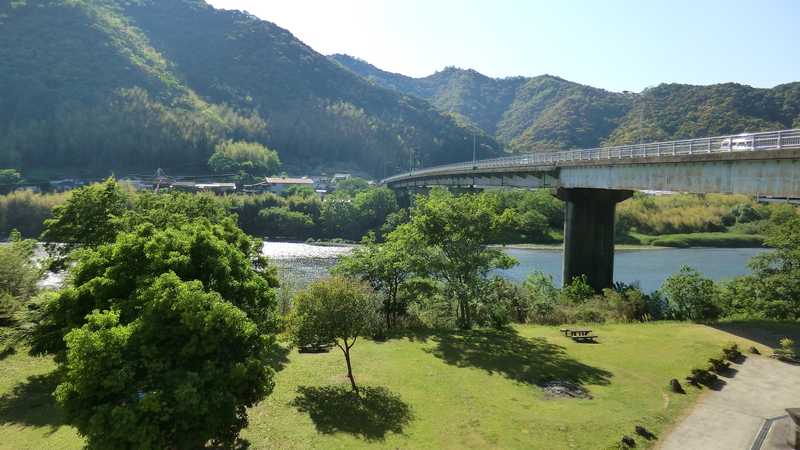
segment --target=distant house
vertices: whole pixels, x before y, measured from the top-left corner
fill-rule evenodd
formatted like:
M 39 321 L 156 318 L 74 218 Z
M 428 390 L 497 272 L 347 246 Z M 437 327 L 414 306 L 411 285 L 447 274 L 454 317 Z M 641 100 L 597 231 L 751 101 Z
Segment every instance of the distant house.
M 63 192 L 78 188 L 86 184 L 85 182 L 80 180 L 74 179 L 62 179 L 60 180 L 52 180 L 49 182 L 51 190 L 55 192 Z
M 315 186 L 314 182 L 312 179 L 305 177 L 301 178 L 279 177 L 266 177 L 262 182 L 252 185 L 245 186 L 245 192 L 255 193 L 262 192 L 270 192 L 278 194 L 282 193 L 291 187 L 308 187 L 313 190 Z
M 353 177 L 352 176 L 351 174 L 347 173 L 335 173 L 331 180 L 331 183 L 335 185 L 338 181 L 347 180 L 348 180 Z
M 173 182 L 170 187 L 174 190 L 190 192 L 212 192 L 218 194 L 222 194 L 235 192 L 237 190 L 235 183 L 199 183 L 191 181 L 183 181 L 179 182 Z

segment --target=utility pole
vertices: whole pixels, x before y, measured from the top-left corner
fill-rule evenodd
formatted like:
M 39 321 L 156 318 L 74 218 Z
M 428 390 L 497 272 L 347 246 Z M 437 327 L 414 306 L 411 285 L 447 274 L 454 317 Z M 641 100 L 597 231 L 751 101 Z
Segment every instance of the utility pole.
M 476 164 L 477 158 L 477 135 L 475 132 L 473 135 L 473 166 L 477 165 Z

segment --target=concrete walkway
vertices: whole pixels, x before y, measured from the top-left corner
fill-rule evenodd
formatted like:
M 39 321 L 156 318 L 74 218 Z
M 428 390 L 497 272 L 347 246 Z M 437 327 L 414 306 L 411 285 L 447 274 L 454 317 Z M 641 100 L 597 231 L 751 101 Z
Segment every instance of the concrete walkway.
M 707 392 L 688 416 L 665 437 L 657 448 L 664 450 L 752 450 L 765 421 L 786 416 L 785 408 L 800 407 L 800 366 L 794 366 L 763 357 L 751 356 L 744 363 L 730 365 L 738 372 L 732 377 L 723 379 L 726 383 L 722 390 Z M 772 421 L 772 429 L 764 445 L 755 448 L 762 450 L 772 450 L 786 448 L 778 446 L 784 439 L 777 435 L 785 426 L 786 420 Z

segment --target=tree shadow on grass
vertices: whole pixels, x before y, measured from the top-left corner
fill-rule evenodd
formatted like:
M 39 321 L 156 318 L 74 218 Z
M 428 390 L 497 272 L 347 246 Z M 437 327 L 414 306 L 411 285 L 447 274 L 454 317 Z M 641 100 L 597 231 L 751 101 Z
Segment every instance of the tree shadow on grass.
M 400 434 L 412 418 L 411 408 L 397 395 L 384 388 L 364 386 L 360 387 L 361 394 L 359 397 L 346 386 L 332 386 L 316 387 L 302 386 L 297 389 L 299 395 L 293 400 L 292 405 L 302 412 L 307 412 L 314 423 L 318 432 L 325 434 L 340 432 L 348 433 L 370 441 L 383 440 L 388 432 Z
M 279 372 L 285 368 L 289 361 L 288 356 L 291 350 L 288 346 L 281 343 L 275 343 L 267 350 L 267 365 L 276 372 Z
M 29 426 L 42 427 L 49 426 L 54 433 L 60 426 L 65 425 L 63 413 L 52 395 L 61 378 L 57 370 L 48 374 L 31 376 L 25 381 L 15 386 L 11 392 L 0 397 L 0 424 L 20 424 Z
M 712 324 L 708 326 L 758 343 L 771 348 L 776 348 L 779 344 L 780 338 L 789 337 L 795 341 L 795 350 L 800 352 L 800 326 L 795 322 L 787 322 L 750 320 L 752 321 L 737 321 Z M 747 349 L 742 349 L 745 353 Z
M 584 364 L 568 356 L 563 347 L 548 342 L 543 338 L 526 338 L 519 335 L 514 329 L 494 330 L 478 330 L 442 332 L 435 333 L 432 338 L 437 347 L 427 351 L 449 364 L 461 367 L 473 367 L 482 369 L 491 374 L 499 374 L 521 383 L 540 385 L 550 381 L 566 381 L 580 385 L 585 384 L 605 385 L 609 383 L 612 376 L 611 372 Z

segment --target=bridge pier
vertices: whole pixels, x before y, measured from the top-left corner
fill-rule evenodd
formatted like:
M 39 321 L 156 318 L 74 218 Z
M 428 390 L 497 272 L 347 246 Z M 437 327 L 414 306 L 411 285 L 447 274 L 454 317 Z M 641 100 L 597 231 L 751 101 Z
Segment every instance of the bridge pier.
M 628 190 L 589 189 L 583 188 L 559 188 L 556 195 L 566 203 L 565 214 L 563 267 L 563 279 L 565 284 L 582 275 L 586 275 L 589 285 L 598 292 L 613 285 L 615 221 L 615 210 L 616 204 L 631 197 L 633 192 Z

